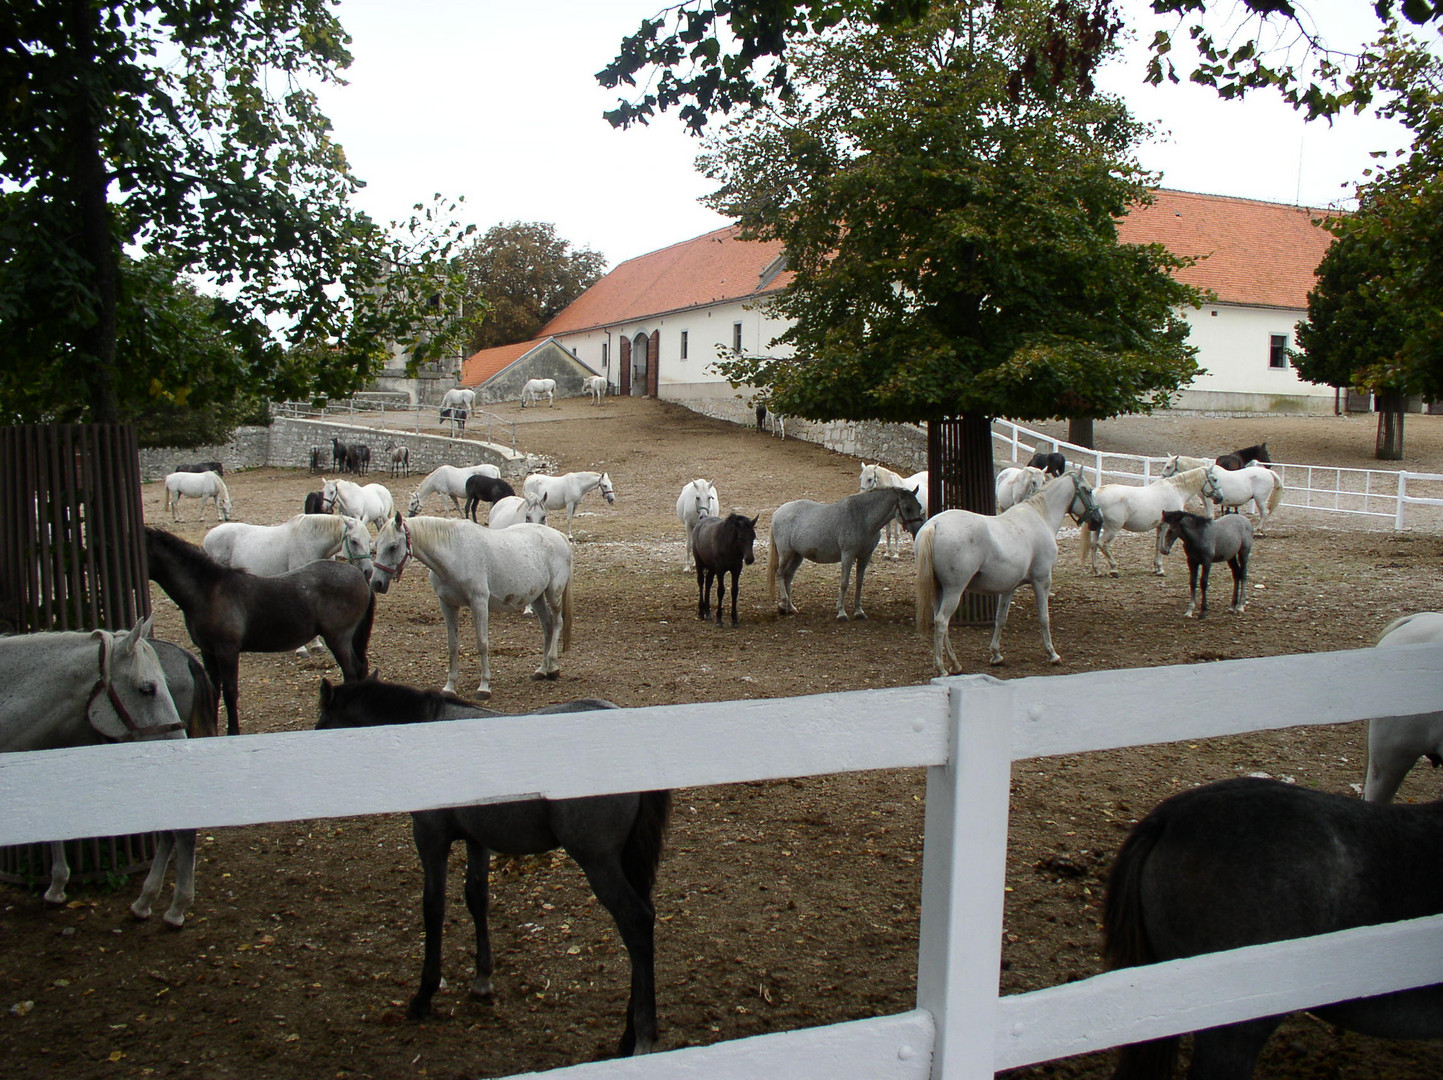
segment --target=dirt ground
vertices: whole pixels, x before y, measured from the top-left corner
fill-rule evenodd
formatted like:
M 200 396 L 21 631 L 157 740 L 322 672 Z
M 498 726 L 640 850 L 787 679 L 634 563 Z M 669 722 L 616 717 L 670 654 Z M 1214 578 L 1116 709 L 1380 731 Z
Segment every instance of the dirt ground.
M 197 902 L 183 932 L 128 920 L 132 886 L 73 888 L 69 907 L 48 911 L 37 893 L 7 887 L 0 909 L 0 1054 L 12 1076 L 97 1077 L 478 1077 L 550 1068 L 608 1055 L 622 1027 L 628 967 L 611 922 L 564 856 L 498 860 L 492 883 L 498 996 L 484 1005 L 465 996 L 475 945 L 458 891 L 462 852 L 456 849 L 443 990 L 435 1019 L 416 1025 L 403 1018 L 420 964 L 419 870 L 404 815 L 217 830 L 201 835 Z M 599 410 L 577 400 L 525 413 L 520 445 L 568 470 L 608 470 L 619 493 L 614 507 L 589 494 L 576 521 L 576 629 L 559 684 L 532 683 L 540 642 L 534 619 L 493 617 L 493 707 L 513 712 L 590 694 L 628 706 L 775 696 L 920 683 L 932 677 L 930 647 L 913 632 L 910 543 L 899 562 L 877 557 L 866 580 L 867 622 L 834 622 L 838 568 L 806 564 L 796 578 L 800 615 L 782 620 L 766 602 L 763 563 L 770 511 L 792 497 L 834 500 L 857 490 L 858 460 L 646 401 L 609 399 Z M 914 1005 L 924 777 L 904 771 L 679 791 L 656 892 L 660 1043 L 666 1049 L 907 1010 Z M 1443 606 L 1443 530 L 1365 530 L 1281 511 L 1257 545 L 1248 611 L 1185 622 L 1186 566 L 1178 551 L 1160 580 L 1150 574 L 1146 539 L 1119 540 L 1120 579 L 1093 578 L 1078 565 L 1076 530 L 1063 530 L 1052 617 L 1061 666 L 1044 663 L 1031 595 L 1020 595 L 1004 638 L 1004 678 L 1370 646 L 1395 615 Z M 1259 772 L 1338 792 L 1357 791 L 1364 767 L 1361 724 L 1019 763 L 1015 765 L 1002 985 L 1005 993 L 1039 988 L 1098 972 L 1100 899 L 1109 861 L 1130 825 L 1166 795 L 1198 783 Z M 1276 461 L 1372 467 L 1373 418 L 1210 419 L 1172 416 L 1099 423 L 1098 446 L 1122 452 L 1212 454 L 1267 438 Z M 700 622 L 673 504 L 682 486 L 697 476 L 716 481 L 724 507 L 761 515 L 758 566 L 743 573 L 739 629 Z M 1269 1045 L 1260 1077 L 1399 1080 L 1442 1075 L 1435 1044 L 1388 1043 L 1343 1033 L 1305 1017 L 1292 1019 Z M 437 688 L 445 679 L 444 625 L 424 574 L 410 574 L 379 601 L 370 659 L 386 678 Z M 242 657 L 241 729 L 250 733 L 310 728 L 320 679 L 339 672 L 326 653 Z M 278 524 L 320 484 L 303 471 L 266 468 L 228 476 L 236 520 Z M 1409 417 L 1406 467 L 1443 472 L 1443 417 Z M 1015 1077 L 1107 1077 L 1108 1053 L 1017 1071 Z M 146 516 L 199 543 L 194 501 L 171 527 L 158 483 L 145 486 Z M 969 670 L 984 670 L 988 628 L 958 627 L 952 635 Z M 155 591 L 160 636 L 189 644 L 175 605 Z M 1417 801 L 1443 796 L 1440 775 L 1416 769 L 1401 797 Z M 463 650 L 461 689 L 477 684 L 474 639 Z M 378 477 L 403 501 L 419 479 Z

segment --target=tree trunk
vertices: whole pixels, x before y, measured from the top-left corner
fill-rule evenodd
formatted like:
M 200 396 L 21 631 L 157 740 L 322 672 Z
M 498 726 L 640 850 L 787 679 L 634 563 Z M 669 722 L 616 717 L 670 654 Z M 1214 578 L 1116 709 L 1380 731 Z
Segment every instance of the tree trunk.
M 1068 420 L 1068 441 L 1072 444 L 1089 448 L 1095 448 L 1094 423 L 1093 418 L 1073 417 Z
M 961 509 L 987 515 L 995 514 L 995 484 L 990 417 L 974 414 L 967 414 L 961 417 L 929 422 L 928 428 L 928 511 L 931 516 L 946 509 Z M 996 595 L 964 593 L 957 617 L 966 625 L 993 624 L 998 603 Z
M 1377 394 L 1378 424 L 1375 448 L 1375 457 L 1380 460 L 1403 460 L 1404 424 L 1406 397 L 1401 391 L 1389 390 Z

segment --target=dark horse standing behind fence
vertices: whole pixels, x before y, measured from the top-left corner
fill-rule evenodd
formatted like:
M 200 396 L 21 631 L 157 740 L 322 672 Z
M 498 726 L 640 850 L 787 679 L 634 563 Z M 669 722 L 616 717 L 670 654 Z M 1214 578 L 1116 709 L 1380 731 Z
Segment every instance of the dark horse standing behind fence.
M 1231 471 L 1238 471 L 1250 464 L 1259 464 L 1271 468 L 1271 460 L 1267 447 L 1267 442 L 1263 442 L 1218 456 L 1214 461 L 1219 467 Z
M 757 518 L 748 519 L 742 514 L 732 513 L 726 518 L 708 515 L 701 518 L 693 529 L 692 542 L 699 594 L 698 617 L 705 620 L 709 617 L 709 604 L 712 579 L 715 578 L 717 591 L 716 624 L 722 625 L 726 574 L 730 572 L 732 579 L 731 623 L 737 627 L 738 580 L 742 565 L 753 565 Z
M 227 734 L 238 734 L 238 659 L 241 652 L 291 652 L 319 635 L 335 657 L 346 681 L 364 676 L 375 601 L 364 574 L 355 565 L 321 559 L 284 574 L 266 578 L 220 565 L 201 549 L 169 533 L 149 526 L 145 529 L 150 576 L 182 610 L 188 632 L 200 652 L 208 676 L 221 693 L 227 711 Z
M 466 896 L 476 931 L 477 978 L 471 984 L 472 997 L 491 998 L 493 961 L 488 925 L 490 852 L 533 855 L 563 847 L 583 870 L 598 900 L 612 915 L 631 960 L 632 974 L 626 1024 L 618 1049 L 622 1055 L 650 1052 L 657 1038 L 654 961 L 655 912 L 651 898 L 671 806 L 669 790 L 552 800 L 538 799 L 413 812 L 413 834 L 423 869 L 424 957 L 420 985 L 407 1010 L 412 1019 L 424 1019 L 441 981 L 441 958 L 449 851 L 455 840 L 467 842 Z M 426 691 L 369 678 L 337 686 L 322 680 L 318 729 L 502 716 L 482 706 L 436 691 Z M 616 706 L 596 698 L 536 709 L 538 713 L 576 712 Z

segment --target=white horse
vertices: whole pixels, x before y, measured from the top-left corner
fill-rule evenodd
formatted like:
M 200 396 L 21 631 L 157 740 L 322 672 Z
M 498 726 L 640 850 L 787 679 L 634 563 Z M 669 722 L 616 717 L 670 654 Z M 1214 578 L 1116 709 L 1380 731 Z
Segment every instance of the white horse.
M 1049 481 L 1037 494 L 993 517 L 960 510 L 946 510 L 929 520 L 916 535 L 916 619 L 920 633 L 932 629 L 934 660 L 939 675 L 958 674 L 962 669 L 948 636 L 950 622 L 965 590 L 999 596 L 989 656 L 991 665 L 1003 663 L 999 640 L 1017 587 L 1030 583 L 1035 593 L 1042 642 L 1050 663 L 1061 661 L 1051 640 L 1048 598 L 1057 552 L 1056 535 L 1064 515 L 1095 517 L 1097 509 L 1079 469 Z
M 559 678 L 559 653 L 570 646 L 572 557 L 570 543 L 557 531 L 545 525 L 521 523 L 497 531 L 469 521 L 429 517 L 402 518 L 399 514 L 385 524 L 377 538 L 371 588 L 384 594 L 392 579 L 399 579 L 408 560 L 413 557 L 430 570 L 430 583 L 438 598 L 447 629 L 449 670 L 445 691 L 454 693 L 459 671 L 458 609 L 470 607 L 475 625 L 482 677 L 474 696 L 483 701 L 490 697 L 489 616 L 490 610 L 522 611 L 528 604 L 535 610 L 543 634 L 543 659 L 532 678 L 554 680 Z
M 1405 777 L 1420 757 L 1426 757 L 1435 767 L 1443 763 L 1443 711 L 1408 717 L 1387 717 L 1370 720 L 1368 727 L 1368 760 L 1363 798 L 1370 801 L 1387 802 L 1392 800 Z M 1385 628 L 1377 643 L 1377 647 L 1384 647 L 1443 642 L 1443 612 L 1419 612 L 1394 620 Z
M 690 569 L 691 565 L 693 534 L 698 521 L 707 516 L 720 517 L 720 502 L 715 485 L 708 480 L 697 478 L 683 487 L 676 504 L 676 514 L 686 533 L 683 568 Z
M 1111 577 L 1119 577 L 1118 566 L 1110 551 L 1111 544 L 1120 531 L 1155 532 L 1154 557 L 1154 575 L 1163 576 L 1164 536 L 1163 511 L 1183 510 L 1189 498 L 1202 495 L 1210 497 L 1212 489 L 1209 469 L 1196 468 L 1184 472 L 1172 474 L 1145 486 L 1125 484 L 1107 484 L 1093 490 L 1092 496 L 1101 515 L 1101 526 L 1083 524 L 1082 529 L 1081 559 L 1097 575 L 1096 557 L 1099 549 L 1109 564 Z
M 1047 474 L 1043 469 L 1029 466 L 1003 468 L 998 474 L 996 480 L 996 511 L 1000 513 L 1034 495 L 1047 482 Z
M 537 524 L 546 524 L 547 514 L 539 492 L 523 496 L 505 496 L 492 505 L 488 515 L 487 526 L 494 529 L 503 529 L 521 522 Z
M 450 409 L 462 409 L 469 413 L 474 408 L 475 391 L 472 389 L 459 387 L 446 390 L 439 407 L 442 411 Z
M 607 377 L 600 375 L 585 378 L 583 385 L 586 391 L 591 396 L 593 405 L 600 406 L 608 388 Z
M 394 513 L 393 498 L 388 488 L 379 483 L 371 483 L 364 486 L 342 479 L 324 481 L 322 491 L 322 502 L 325 513 L 335 512 L 344 516 L 355 517 L 369 525 L 374 524 L 378 527 Z
M 317 514 L 299 514 L 282 524 L 271 526 L 234 522 L 217 525 L 204 536 L 203 548 L 210 557 L 220 564 L 264 576 L 283 574 L 317 560 L 330 558 L 341 552 L 369 578 L 371 569 L 370 547 L 371 538 L 365 524 L 358 518 L 345 515 Z
M 153 619 L 147 617 L 128 632 L 43 632 L 0 637 L 0 752 L 59 749 L 117 742 L 186 738 L 185 725 L 170 694 L 164 668 L 149 638 Z M 160 833 L 156 853 L 138 899 L 130 906 L 134 916 L 148 918 L 173 852 L 177 862 L 175 892 L 163 920 L 172 927 L 180 927 L 194 898 L 195 830 Z M 69 874 L 63 842 L 52 843 L 52 880 L 44 898 L 51 904 L 64 903 Z
M 177 472 L 167 475 L 164 482 L 166 493 L 165 508 L 172 511 L 173 521 L 179 521 L 178 510 L 182 495 L 200 499 L 200 516 L 197 520 L 203 520 L 205 502 L 209 499 L 215 504 L 218 520 L 229 521 L 232 508 L 232 504 L 226 485 L 219 475 L 211 470 L 202 473 Z
M 544 395 L 548 400 L 548 407 L 554 406 L 554 400 L 556 389 L 556 380 L 549 379 L 530 379 L 523 386 L 521 396 L 521 407 L 525 408 L 528 404 L 535 405 L 539 403 L 539 398 Z
M 589 471 L 582 471 L 556 476 L 541 474 L 532 474 L 526 477 L 522 487 L 525 494 L 537 493 L 548 510 L 555 510 L 565 507 L 567 514 L 567 538 L 572 539 L 572 521 L 578 505 L 586 493 L 594 489 L 598 490 L 608 504 L 615 504 L 615 492 L 609 474 Z
M 1284 486 L 1280 477 L 1275 471 L 1260 465 L 1250 465 L 1238 470 L 1227 470 L 1215 465 L 1207 467 L 1215 492 L 1212 498 L 1222 506 L 1242 508 L 1250 502 L 1255 506 L 1259 515 L 1255 531 L 1260 532 L 1281 501 L 1284 493 Z
M 859 492 L 866 492 L 881 487 L 903 488 L 912 491 L 918 500 L 924 521 L 928 510 L 928 473 L 925 469 L 906 478 L 879 464 L 870 465 L 862 464 L 859 482 Z M 893 517 L 884 528 L 885 543 L 884 558 L 899 559 L 901 527 L 899 517 Z
M 483 463 L 460 467 L 443 464 L 426 476 L 409 499 L 409 516 L 416 516 L 422 512 L 424 498 L 434 492 L 450 498 L 458 515 L 463 513 L 463 502 L 467 497 L 465 482 L 470 475 L 479 474 L 500 479 L 500 468 L 490 464 Z

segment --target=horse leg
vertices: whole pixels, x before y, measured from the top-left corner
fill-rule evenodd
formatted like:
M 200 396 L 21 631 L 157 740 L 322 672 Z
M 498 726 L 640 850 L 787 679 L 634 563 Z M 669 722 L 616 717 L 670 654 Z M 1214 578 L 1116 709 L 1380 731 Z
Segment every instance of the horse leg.
M 131 906 L 132 916 L 142 920 L 149 918 L 155 901 L 163 885 L 165 871 L 174 853 L 176 865 L 176 883 L 170 907 L 162 917 L 167 926 L 177 930 L 183 926 L 187 912 L 194 899 L 194 882 L 196 834 L 194 829 L 160 833 L 157 848 L 139 897 Z
M 1003 663 L 1004 659 L 1000 651 L 1000 641 L 1003 629 L 1007 621 L 1014 589 L 998 595 L 997 610 L 994 621 L 994 631 L 990 644 L 989 664 L 995 666 Z M 1043 591 L 1039 596 L 1046 595 Z
M 1197 599 L 1197 590 L 1200 561 L 1188 554 L 1190 598 L 1188 607 L 1184 613 L 1185 619 L 1194 617 Z
M 1119 533 L 1119 528 L 1105 525 L 1098 545 L 1108 564 L 1110 576 L 1116 578 L 1120 576 L 1118 566 L 1110 550 L 1111 543 Z
M 1244 610 L 1246 602 L 1245 596 L 1248 566 L 1248 555 L 1241 551 L 1228 561 L 1233 574 L 1234 585 L 1233 603 L 1230 609 L 1233 613 L 1240 613 Z
M 473 921 L 476 939 L 476 976 L 470 984 L 470 995 L 476 1000 L 489 1000 L 493 995 L 493 981 L 494 963 L 489 934 L 489 876 L 491 853 L 485 846 L 467 839 L 467 863 L 464 888 L 464 896 Z
M 53 841 L 50 847 L 51 855 L 50 874 L 51 882 L 44 896 L 45 902 L 54 905 L 63 904 L 66 900 L 65 890 L 71 877 L 66 854 L 64 841 Z
M 740 568 L 732 569 L 731 616 L 731 623 L 733 627 L 737 627 L 739 623 L 737 608 L 739 591 L 738 587 Z M 718 604 L 720 610 L 720 594 Z
M 459 644 L 458 625 L 459 609 L 442 601 L 440 605 L 447 632 L 448 658 L 448 678 L 442 692 L 455 693 L 455 687 L 459 672 Z
M 866 551 L 857 556 L 855 565 L 856 571 L 856 581 L 853 618 L 857 620 L 865 620 L 867 616 L 862 607 L 862 596 L 865 574 L 874 550 Z
M 422 826 L 421 815 L 413 814 L 413 835 L 423 870 L 423 886 L 422 909 L 424 933 L 424 950 L 420 984 L 408 1007 L 408 1017 L 414 1020 L 422 1020 L 430 1013 L 431 1001 L 441 982 L 441 956 L 445 914 L 450 838 L 442 829 Z
M 222 658 L 213 652 L 203 651 L 202 658 L 208 675 L 211 679 L 213 685 L 220 687 L 227 716 L 227 735 L 239 735 L 237 703 L 238 695 L 238 654 Z
M 1201 559 L 1200 580 L 1201 603 L 1196 616 L 1200 619 L 1205 618 L 1207 607 L 1207 596 L 1211 565 L 1211 558 Z
M 1050 629 L 1050 612 L 1049 603 L 1051 579 L 1050 574 L 1045 578 L 1034 579 L 1032 583 L 1036 602 L 1041 638 L 1049 663 L 1058 664 L 1061 658 L 1053 646 Z
M 841 574 L 836 613 L 836 621 L 847 621 L 848 617 L 845 605 L 845 598 L 851 578 L 855 557 L 844 552 L 841 561 Z M 866 617 L 859 613 L 859 617 Z
M 578 860 L 597 899 L 613 917 L 631 961 L 631 981 L 626 1024 L 617 1052 L 623 1056 L 652 1052 L 657 1039 L 654 961 L 655 910 L 651 899 L 630 882 L 616 856 L 600 861 L 590 858 Z
M 559 678 L 559 647 L 562 616 L 559 603 L 553 603 L 545 590 L 531 602 L 542 632 L 543 656 L 541 665 L 532 675 L 533 680 L 555 680 Z
M 788 552 L 780 559 L 778 571 L 778 613 L 784 615 L 797 613 L 799 609 L 793 604 L 791 594 L 792 581 L 803 560 L 802 556 L 795 552 Z
M 721 627 L 723 620 L 725 589 L 725 568 L 715 572 L 715 578 L 717 594 L 716 609 L 716 624 Z M 733 625 L 736 625 L 735 614 L 734 610 L 733 615 Z
M 1250 1021 L 1194 1032 L 1192 1057 L 1188 1076 L 1200 1080 L 1249 1080 L 1253 1075 L 1257 1060 L 1263 1048 L 1281 1021 L 1282 1017 L 1269 1017 Z
M 478 699 L 483 701 L 490 698 L 489 630 L 489 597 L 480 597 L 480 603 L 473 603 L 471 607 L 475 629 L 478 655 L 481 671 L 481 679 L 476 692 Z M 533 608 L 537 607 L 534 600 Z
M 960 588 L 953 589 L 949 586 L 945 588 L 938 597 L 934 613 L 933 635 L 934 663 L 940 675 L 961 674 L 962 666 L 954 650 L 949 636 L 950 622 L 959 604 L 964 590 Z
M 1166 552 L 1165 545 L 1166 524 L 1160 520 L 1156 528 L 1156 535 L 1154 565 L 1154 572 L 1156 576 L 1165 576 L 1163 560 Z
M 699 560 L 696 565 L 696 573 L 699 598 L 698 603 L 698 618 L 706 621 L 709 617 L 709 602 L 711 581 L 705 568 Z

